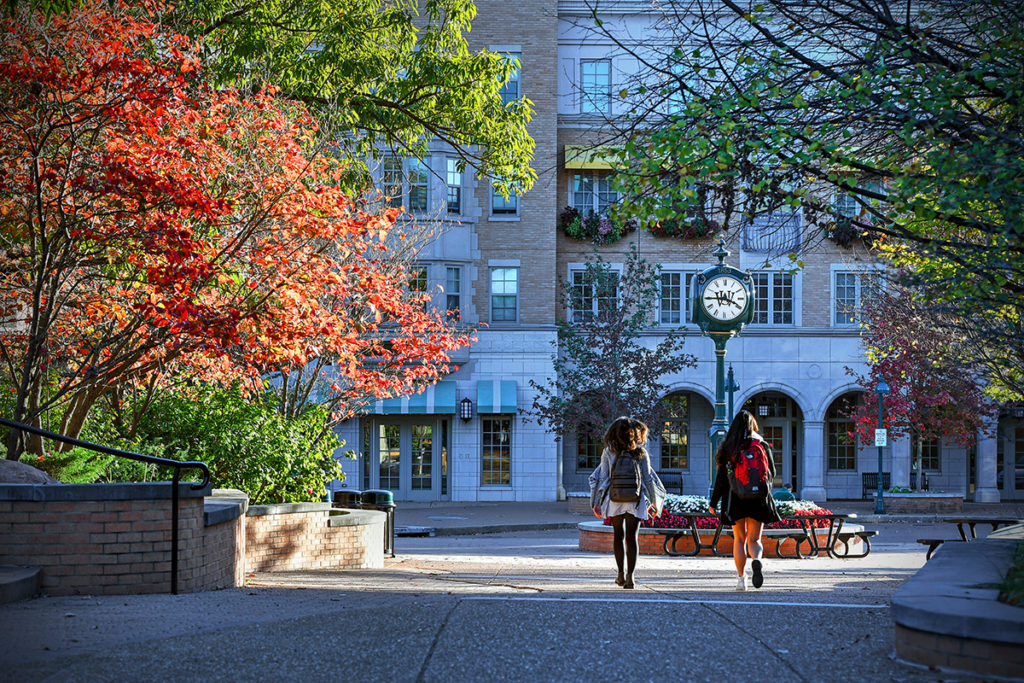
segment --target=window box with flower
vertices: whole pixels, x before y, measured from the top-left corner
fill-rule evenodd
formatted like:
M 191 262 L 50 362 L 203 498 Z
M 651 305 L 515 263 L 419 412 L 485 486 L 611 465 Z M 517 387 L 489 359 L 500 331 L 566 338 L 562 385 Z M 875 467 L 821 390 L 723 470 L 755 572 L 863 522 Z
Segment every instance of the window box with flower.
M 559 217 L 559 228 L 571 239 L 591 242 L 595 244 L 610 244 L 616 242 L 637 229 L 637 222 L 632 219 L 623 220 L 598 214 L 591 210 L 585 215 L 573 207 L 565 207 Z
M 673 238 L 685 240 L 712 236 L 722 228 L 715 220 L 705 220 L 694 217 L 660 220 L 649 226 L 649 231 L 656 237 Z

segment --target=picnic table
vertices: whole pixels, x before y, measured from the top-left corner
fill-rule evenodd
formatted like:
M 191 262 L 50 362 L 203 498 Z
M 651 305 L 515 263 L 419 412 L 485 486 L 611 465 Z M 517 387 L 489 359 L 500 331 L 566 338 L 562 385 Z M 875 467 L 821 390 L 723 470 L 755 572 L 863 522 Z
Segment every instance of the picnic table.
M 710 512 L 703 512 L 699 513 L 687 513 L 676 515 L 685 518 L 687 526 L 683 528 L 670 529 L 666 528 L 656 528 L 657 532 L 664 536 L 663 548 L 666 555 L 675 556 L 698 556 L 703 549 L 709 549 L 715 556 L 724 557 L 731 556 L 731 553 L 720 553 L 717 547 L 719 540 L 723 533 L 731 536 L 731 530 L 724 528 L 720 518 L 715 529 L 715 533 L 710 543 L 703 543 L 695 520 L 712 516 Z M 685 538 L 692 540 L 693 547 L 692 551 L 682 551 L 678 549 L 677 545 L 680 540 Z
M 1007 526 L 1024 522 L 1024 520 L 1015 517 L 955 516 L 943 516 L 942 520 L 956 525 L 960 538 L 927 538 L 917 539 L 918 543 L 928 546 L 928 550 L 926 554 L 926 560 L 930 559 L 936 549 L 946 542 L 966 542 L 977 537 L 975 528 L 977 524 L 990 524 L 993 532 L 1002 526 Z M 971 535 L 968 539 L 968 530 Z
M 856 519 L 857 514 L 846 514 L 826 513 L 828 514 L 795 515 L 790 518 L 798 523 L 799 527 L 784 536 L 796 540 L 794 554 L 783 554 L 781 542 L 776 545 L 776 556 L 786 559 L 804 559 L 819 556 L 823 553 L 832 559 L 849 559 L 866 557 L 870 551 L 870 538 L 877 535 L 878 531 L 861 530 L 850 532 L 843 532 L 843 525 L 847 520 Z M 855 537 L 861 539 L 865 546 L 863 553 L 850 555 L 849 543 Z M 818 530 L 827 528 L 815 525 L 818 520 L 828 521 L 825 543 L 819 541 Z M 807 543 L 807 552 L 803 550 L 803 543 Z

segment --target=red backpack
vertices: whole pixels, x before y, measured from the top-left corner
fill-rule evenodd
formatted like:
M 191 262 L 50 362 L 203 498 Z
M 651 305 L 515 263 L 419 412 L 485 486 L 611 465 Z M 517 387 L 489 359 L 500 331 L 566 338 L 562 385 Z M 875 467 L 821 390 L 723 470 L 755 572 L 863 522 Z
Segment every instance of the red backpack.
M 768 452 L 761 440 L 751 439 L 748 443 L 747 447 L 734 456 L 728 468 L 729 481 L 731 492 L 740 499 L 749 500 L 766 499 L 770 493 L 770 485 L 771 473 Z

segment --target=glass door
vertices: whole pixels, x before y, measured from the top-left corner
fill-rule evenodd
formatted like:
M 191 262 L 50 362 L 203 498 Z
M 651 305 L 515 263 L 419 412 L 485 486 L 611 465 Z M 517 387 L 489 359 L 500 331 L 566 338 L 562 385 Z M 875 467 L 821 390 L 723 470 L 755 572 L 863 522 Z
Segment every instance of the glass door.
M 369 457 L 374 465 L 365 469 L 369 475 L 368 487 L 390 490 L 397 500 L 431 501 L 440 499 L 442 488 L 441 476 L 446 476 L 444 456 L 438 449 L 443 447 L 443 439 L 439 440 L 434 436 L 439 433 L 441 421 L 431 418 L 414 418 L 382 417 L 374 420 Z
M 791 459 L 787 456 L 790 451 L 790 442 L 788 424 L 789 420 L 779 423 L 774 423 L 767 421 L 760 425 L 762 437 L 771 445 L 776 475 L 772 483 L 773 488 L 781 488 L 786 481 L 791 481 L 789 472 Z

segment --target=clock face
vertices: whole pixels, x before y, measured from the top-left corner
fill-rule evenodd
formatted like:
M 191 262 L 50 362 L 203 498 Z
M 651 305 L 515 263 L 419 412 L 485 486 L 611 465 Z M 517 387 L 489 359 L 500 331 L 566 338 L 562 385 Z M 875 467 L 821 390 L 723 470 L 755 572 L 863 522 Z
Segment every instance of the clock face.
M 713 320 L 725 322 L 738 318 L 745 309 L 747 302 L 747 290 L 737 278 L 721 275 L 710 280 L 703 290 L 701 297 L 704 310 Z

